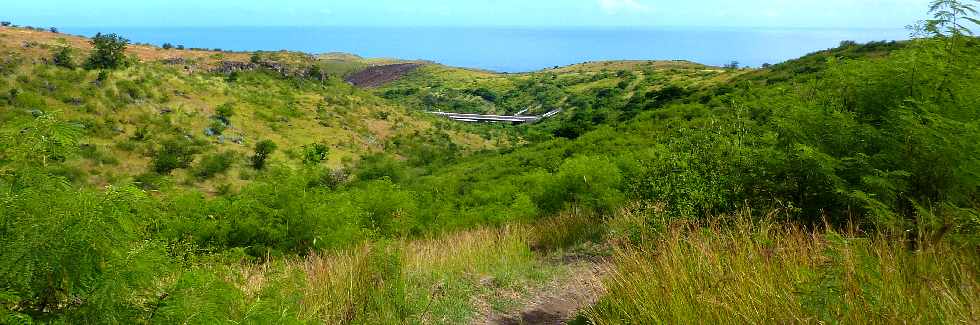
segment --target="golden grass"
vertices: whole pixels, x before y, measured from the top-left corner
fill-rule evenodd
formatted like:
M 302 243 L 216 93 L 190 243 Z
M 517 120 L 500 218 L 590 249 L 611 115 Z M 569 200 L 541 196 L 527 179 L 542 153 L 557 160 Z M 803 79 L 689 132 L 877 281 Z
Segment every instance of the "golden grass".
M 412 241 L 402 240 L 384 243 L 369 243 L 352 249 L 326 254 L 313 254 L 303 259 L 259 265 L 243 266 L 239 272 L 239 289 L 249 297 L 265 290 L 269 283 L 266 278 L 275 273 L 299 275 L 302 280 L 299 284 L 275 288 L 280 296 L 297 295 L 301 297 L 297 315 L 300 320 L 329 324 L 397 323 L 454 324 L 464 322 L 479 314 L 473 303 L 501 291 L 511 292 L 519 291 L 545 282 L 556 269 L 542 264 L 531 252 L 528 243 L 530 229 L 519 225 L 497 229 L 481 229 L 451 234 L 437 238 Z M 284 265 L 278 268 L 270 265 Z
M 680 222 L 669 224 L 660 237 L 638 245 L 627 245 L 615 254 L 615 270 L 604 281 L 609 294 L 586 313 L 599 324 L 631 323 L 636 324 L 672 323 L 800 323 L 823 322 L 865 323 L 977 323 L 980 319 L 980 284 L 977 279 L 980 256 L 975 249 L 940 243 L 918 250 L 910 250 L 905 244 L 885 237 L 867 238 L 841 235 L 831 231 L 813 231 L 766 221 L 754 222 L 746 214 L 713 222 Z

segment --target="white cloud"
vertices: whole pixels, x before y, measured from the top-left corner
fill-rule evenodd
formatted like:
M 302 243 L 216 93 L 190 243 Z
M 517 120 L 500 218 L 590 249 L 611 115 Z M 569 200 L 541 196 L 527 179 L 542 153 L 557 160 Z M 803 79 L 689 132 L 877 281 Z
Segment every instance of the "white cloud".
M 608 14 L 613 14 L 639 12 L 648 12 L 652 10 L 650 6 L 643 4 L 636 0 L 599 0 L 598 4 L 602 11 Z

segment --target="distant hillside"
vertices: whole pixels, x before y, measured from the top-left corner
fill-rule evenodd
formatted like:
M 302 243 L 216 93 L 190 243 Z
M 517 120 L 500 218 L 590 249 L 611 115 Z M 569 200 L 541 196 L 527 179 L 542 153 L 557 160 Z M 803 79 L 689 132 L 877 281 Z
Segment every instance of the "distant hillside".
M 270 160 L 290 164 L 298 164 L 304 146 L 322 142 L 330 148 L 326 164 L 338 168 L 358 160 L 365 155 L 391 148 L 391 141 L 421 134 L 445 134 L 463 151 L 491 148 L 495 146 L 482 137 L 470 133 L 436 127 L 445 121 L 407 111 L 402 107 L 346 84 L 341 78 L 371 65 L 358 57 L 331 55 L 316 57 L 300 53 L 284 52 L 251 53 L 166 49 L 142 45 L 131 45 L 125 52 L 135 60 L 128 68 L 109 72 L 103 78 L 98 71 L 61 68 L 52 63 L 53 54 L 64 46 L 73 49 L 73 60 L 79 65 L 92 49 L 87 38 L 16 28 L 0 28 L 0 104 L 7 107 L 0 112 L 0 122 L 9 123 L 38 114 L 54 114 L 84 126 L 84 158 L 67 164 L 79 181 L 95 184 L 108 184 L 135 177 L 142 181 L 202 187 L 211 191 L 230 184 L 238 187 L 252 177 L 247 158 L 260 140 L 271 140 L 279 147 Z M 157 156 L 177 140 L 196 157 L 169 177 L 154 176 L 152 169 Z M 225 157 L 234 157 L 215 175 L 195 176 L 209 159 Z M 223 117 L 220 112 L 224 107 L 232 116 Z
M 621 101 L 638 100 L 647 93 L 671 86 L 694 89 L 723 82 L 749 70 L 730 71 L 683 61 L 609 61 L 578 64 L 566 67 L 519 74 L 507 74 L 434 65 L 428 65 L 412 71 L 405 76 L 381 87 L 374 91 L 380 96 L 425 111 L 443 111 L 467 113 L 512 114 L 527 110 L 526 114 L 539 114 L 556 109 L 571 111 L 588 108 L 583 106 L 585 97 Z

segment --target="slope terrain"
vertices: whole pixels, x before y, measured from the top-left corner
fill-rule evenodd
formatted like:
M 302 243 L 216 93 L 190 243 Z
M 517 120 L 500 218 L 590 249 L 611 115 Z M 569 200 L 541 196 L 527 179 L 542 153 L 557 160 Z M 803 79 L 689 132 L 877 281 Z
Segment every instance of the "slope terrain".
M 135 63 L 126 69 L 109 72 L 102 78 L 97 71 L 56 67 L 52 63 L 52 53 L 63 48 L 73 49 L 73 58 L 78 65 L 89 53 L 91 46 L 86 39 L 43 31 L 4 27 L 0 31 L 0 51 L 3 55 L 2 84 L 3 100 L 8 107 L 0 114 L 0 119 L 8 122 L 33 114 L 53 113 L 82 125 L 85 130 L 83 159 L 73 160 L 66 165 L 86 184 L 107 185 L 133 176 L 149 182 L 169 181 L 149 174 L 155 155 L 176 138 L 185 143 L 183 149 L 199 157 L 182 166 L 192 169 L 207 157 L 229 156 L 234 163 L 206 179 L 193 175 L 193 170 L 176 170 L 172 179 L 176 182 L 213 191 L 227 185 L 239 186 L 250 177 L 248 168 L 240 168 L 257 142 L 270 139 L 280 148 L 270 159 L 277 161 L 296 161 L 302 147 L 313 144 L 326 144 L 330 152 L 324 164 L 337 168 L 384 149 L 392 139 L 440 134 L 465 151 L 492 148 L 495 144 L 471 133 L 438 129 L 434 120 L 412 112 L 342 82 L 344 76 L 377 63 L 351 56 L 327 55 L 316 57 L 298 53 L 238 53 L 197 50 L 164 49 L 143 45 L 130 46 L 126 52 Z

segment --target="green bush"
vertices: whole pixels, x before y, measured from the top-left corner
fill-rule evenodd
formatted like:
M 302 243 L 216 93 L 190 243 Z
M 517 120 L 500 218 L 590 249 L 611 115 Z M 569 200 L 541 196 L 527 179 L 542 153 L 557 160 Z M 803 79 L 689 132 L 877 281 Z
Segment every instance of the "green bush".
M 188 168 L 193 161 L 195 155 L 199 152 L 199 148 L 190 140 L 183 138 L 171 138 L 163 141 L 155 152 L 152 162 L 152 167 L 154 171 L 160 174 L 167 174 L 176 169 Z
M 235 114 L 235 104 L 230 102 L 221 105 L 216 108 L 216 117 L 220 120 L 226 124 L 230 124 L 231 119 Z
M 610 212 L 621 204 L 624 198 L 619 188 L 623 179 L 618 167 L 606 159 L 598 157 L 577 157 L 565 161 L 559 169 L 557 176 L 560 182 L 555 190 L 565 193 L 567 200 L 576 205 L 601 212 Z
M 277 145 L 273 141 L 269 140 L 263 140 L 256 143 L 254 155 L 251 158 L 252 167 L 258 170 L 261 170 L 265 168 L 267 160 L 277 148 Z
M 320 143 L 313 143 L 302 147 L 302 163 L 309 165 L 317 165 L 328 159 L 329 148 L 326 144 Z
M 219 153 L 207 155 L 202 158 L 192 172 L 194 176 L 201 180 L 208 179 L 218 174 L 224 173 L 231 168 L 234 162 L 239 157 L 233 152 L 221 152 Z
M 76 64 L 74 60 L 74 49 L 68 46 L 65 46 L 60 48 L 53 54 L 52 61 L 55 65 L 63 68 L 72 69 L 76 68 Z

